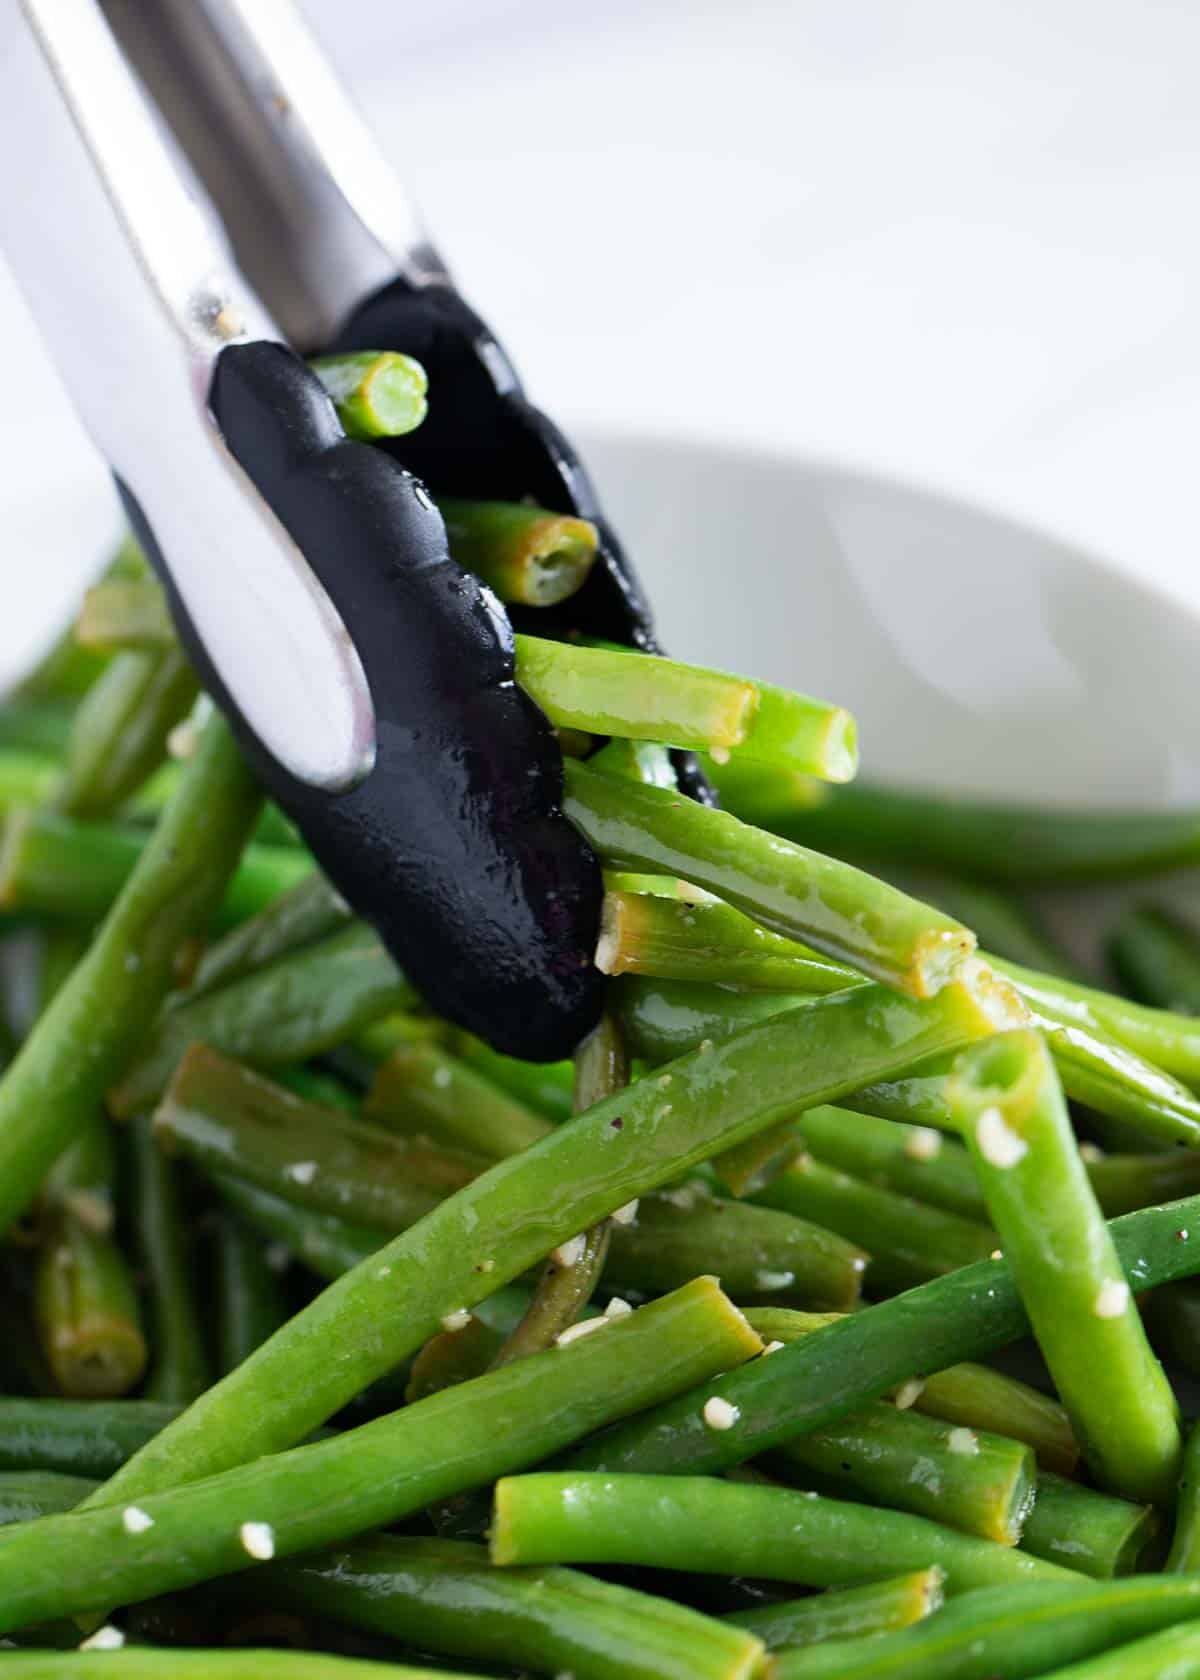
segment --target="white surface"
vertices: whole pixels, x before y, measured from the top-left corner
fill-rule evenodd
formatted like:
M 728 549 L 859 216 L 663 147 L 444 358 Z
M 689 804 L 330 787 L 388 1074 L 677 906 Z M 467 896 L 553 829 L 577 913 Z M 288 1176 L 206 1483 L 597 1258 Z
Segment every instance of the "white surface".
M 724 664 L 840 700 L 860 718 L 864 771 L 896 781 L 1050 804 L 1167 805 L 1200 802 L 1200 733 L 1195 724 L 1196 673 L 1200 670 L 1200 617 L 1171 612 L 1159 591 L 1105 567 L 1083 551 L 951 501 L 843 470 L 805 465 L 782 455 L 596 435 L 587 440 L 619 521 L 634 543 L 669 647 L 701 662 Z M 690 588 L 670 587 L 685 565 Z
M 351 72 L 379 132 L 414 184 L 466 288 L 508 340 L 538 400 L 563 418 L 751 442 L 884 471 L 993 506 L 1094 547 L 1122 566 L 1200 600 L 1195 559 L 1200 531 L 1191 460 L 1200 406 L 1200 238 L 1190 199 L 1200 160 L 1200 115 L 1189 76 L 1200 52 L 1200 9 L 1181 0 L 1051 0 L 1009 8 L 944 0 L 613 0 L 603 9 L 536 0 L 446 0 L 434 9 L 379 0 L 311 0 L 309 10 Z M 50 620 L 64 565 L 85 562 L 104 489 L 14 300 L 0 292 L 12 333 L 6 367 L 12 400 L 0 419 L 11 561 L 1 639 Z M 945 559 L 957 579 L 978 577 L 983 562 L 966 531 Z M 976 645 L 995 682 L 1008 682 L 1001 651 L 981 620 Z M 903 579 L 931 558 L 899 534 L 890 554 Z M 1121 639 L 1092 651 L 1100 665 L 1129 653 Z M 28 509 L 45 492 L 47 525 Z
M 1192 87 L 1200 50 L 1200 5 L 1184 0 L 762 0 L 610 0 L 604 8 L 551 0 L 448 0 L 426 11 L 389 0 L 312 0 L 311 13 L 355 72 L 376 125 L 407 168 L 464 283 L 508 339 L 537 397 L 554 410 L 647 429 L 761 442 L 896 474 L 1006 510 L 1195 592 L 1200 529 L 1192 456 L 1200 418 L 1200 223 L 1190 211 L 1200 170 L 1200 107 Z

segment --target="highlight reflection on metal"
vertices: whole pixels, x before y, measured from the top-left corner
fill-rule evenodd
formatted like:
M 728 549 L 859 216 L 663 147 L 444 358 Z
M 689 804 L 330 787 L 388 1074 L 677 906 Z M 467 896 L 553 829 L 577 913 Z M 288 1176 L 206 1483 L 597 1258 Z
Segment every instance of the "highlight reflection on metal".
M 227 260 L 185 187 L 95 0 L 25 0 L 5 6 L 0 58 L 3 121 L 21 142 L 6 145 L 0 212 L 5 251 L 85 424 L 116 473 L 137 499 L 156 537 L 184 605 L 222 680 L 263 747 L 299 780 L 333 792 L 355 785 L 374 763 L 375 716 L 362 665 L 339 616 L 297 547 L 225 447 L 206 405 L 215 359 L 230 341 L 279 335 L 260 307 L 230 283 Z
M 291 0 L 103 0 L 106 16 L 182 145 L 228 231 L 239 266 L 263 298 L 291 343 L 303 348 L 324 347 L 359 303 L 400 274 L 416 286 L 449 278 L 411 202 Z

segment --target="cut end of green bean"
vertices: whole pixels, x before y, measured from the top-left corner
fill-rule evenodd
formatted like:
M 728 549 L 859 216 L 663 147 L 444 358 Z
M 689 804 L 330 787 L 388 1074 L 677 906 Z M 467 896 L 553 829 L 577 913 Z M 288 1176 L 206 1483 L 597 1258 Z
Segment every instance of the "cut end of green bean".
M 987 1111 L 1003 1103 L 1005 1124 L 1018 1127 L 1021 1116 L 1037 1102 L 1050 1071 L 1049 1057 L 1039 1036 L 1031 1031 L 1000 1033 L 993 1039 L 972 1047 L 961 1055 L 951 1076 L 951 1102 L 974 1111 Z
M 426 417 L 428 380 L 423 366 L 412 357 L 392 351 L 364 352 L 316 358 L 312 365 L 334 402 L 347 436 L 364 441 L 405 435 L 416 429 Z
M 972 961 L 975 951 L 975 935 L 967 930 L 947 928 L 929 930 L 915 939 L 912 956 L 912 980 L 914 995 L 921 997 L 932 997 L 947 983 L 958 976 L 966 964 Z M 1015 993 L 1002 993 L 994 975 L 984 976 L 981 972 L 976 975 L 982 987 L 985 982 L 996 998 L 1000 1023 L 1025 1018 L 1013 1014 L 1017 1003 Z
M 755 721 L 747 733 L 745 744 L 723 760 L 729 770 L 740 760 L 764 766 L 786 763 L 792 757 L 803 763 L 806 773 L 792 772 L 792 786 L 812 777 L 809 787 L 853 781 L 860 767 L 856 718 L 845 708 L 828 705 L 775 690 L 792 711 L 803 713 L 803 725 L 789 732 L 795 739 L 779 742 L 776 732 L 785 707 L 771 703 L 768 714 L 767 686 L 763 684 Z M 709 748 L 709 755 L 718 765 L 722 764 L 722 750 Z M 818 798 L 806 790 L 799 798 L 812 806 Z M 768 728 L 767 715 L 776 728 Z
M 135 579 L 108 579 L 96 585 L 86 593 L 76 626 L 76 639 L 82 647 L 103 652 L 132 648 L 160 651 L 174 645 L 176 635 L 163 589 L 151 578 Z
M 63 1393 L 83 1399 L 116 1398 L 129 1392 L 137 1383 L 146 1365 L 146 1346 L 137 1328 L 126 1320 L 100 1320 L 90 1317 L 59 1338 L 46 1350 Z
M 452 557 L 465 569 L 475 574 L 506 602 L 544 608 L 561 603 L 575 594 L 585 583 L 596 557 L 599 537 L 596 527 L 589 521 L 528 504 L 440 497 L 437 504 L 444 519 Z
M 24 872 L 24 854 L 29 843 L 36 816 L 34 808 L 13 806 L 9 809 L 0 828 L 0 910 L 19 908 L 21 896 L 18 885 Z
M 583 586 L 594 562 L 598 543 L 596 527 L 586 520 L 570 516 L 542 513 L 529 521 L 521 547 L 509 556 L 506 574 L 509 586 L 505 597 L 510 603 L 549 608 L 568 599 Z
M 757 1633 L 771 1650 L 789 1650 L 909 1627 L 941 1609 L 945 1601 L 945 1572 L 935 1566 L 859 1587 L 842 1588 L 727 1615 L 723 1620 Z

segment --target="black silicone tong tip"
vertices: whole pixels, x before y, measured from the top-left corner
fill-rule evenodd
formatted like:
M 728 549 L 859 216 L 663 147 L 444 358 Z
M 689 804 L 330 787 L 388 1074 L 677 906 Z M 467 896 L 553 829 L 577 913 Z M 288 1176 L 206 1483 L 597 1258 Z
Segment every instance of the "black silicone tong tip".
M 515 684 L 511 629 L 480 585 L 449 558 L 442 519 L 417 480 L 377 447 L 346 440 L 321 383 L 289 349 L 266 342 L 229 347 L 218 360 L 209 403 L 229 447 L 296 541 L 341 615 L 365 669 L 378 721 L 374 770 L 351 792 L 332 795 L 295 780 L 254 740 L 174 599 L 182 633 L 216 699 L 226 710 L 267 790 L 298 824 L 318 861 L 360 915 L 375 927 L 405 972 L 436 1010 L 512 1055 L 539 1061 L 567 1056 L 598 1019 L 603 981 L 593 962 L 602 894 L 599 864 L 561 810 L 562 764 L 552 730 Z
M 597 562 L 582 590 L 557 608 L 513 611 L 514 621 L 532 633 L 577 631 L 651 652 L 659 652 L 649 605 L 630 561 L 605 516 L 589 476 L 571 444 L 547 416 L 527 401 L 511 362 L 488 327 L 452 287 L 437 284 L 418 288 L 399 278 L 362 303 L 342 329 L 332 350 L 389 349 L 411 354 L 425 365 L 432 393 L 428 415 L 418 430 L 386 445 L 392 455 L 438 494 L 517 501 L 530 497 L 543 507 L 592 520 L 600 534 Z M 671 754 L 682 790 L 702 803 L 717 803 L 693 753 L 680 751 Z

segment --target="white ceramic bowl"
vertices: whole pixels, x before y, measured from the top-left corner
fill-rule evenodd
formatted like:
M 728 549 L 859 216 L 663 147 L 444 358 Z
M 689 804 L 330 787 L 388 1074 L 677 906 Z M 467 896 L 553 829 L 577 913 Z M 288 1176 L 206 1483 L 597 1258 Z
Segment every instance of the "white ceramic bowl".
M 1200 589 L 1193 611 L 1099 559 L 1019 524 L 900 484 L 802 460 L 681 442 L 599 435 L 585 439 L 585 455 L 652 595 L 665 642 L 678 656 L 746 671 L 843 703 L 858 715 L 864 772 L 877 779 L 1050 804 L 1167 807 L 1200 802 Z

